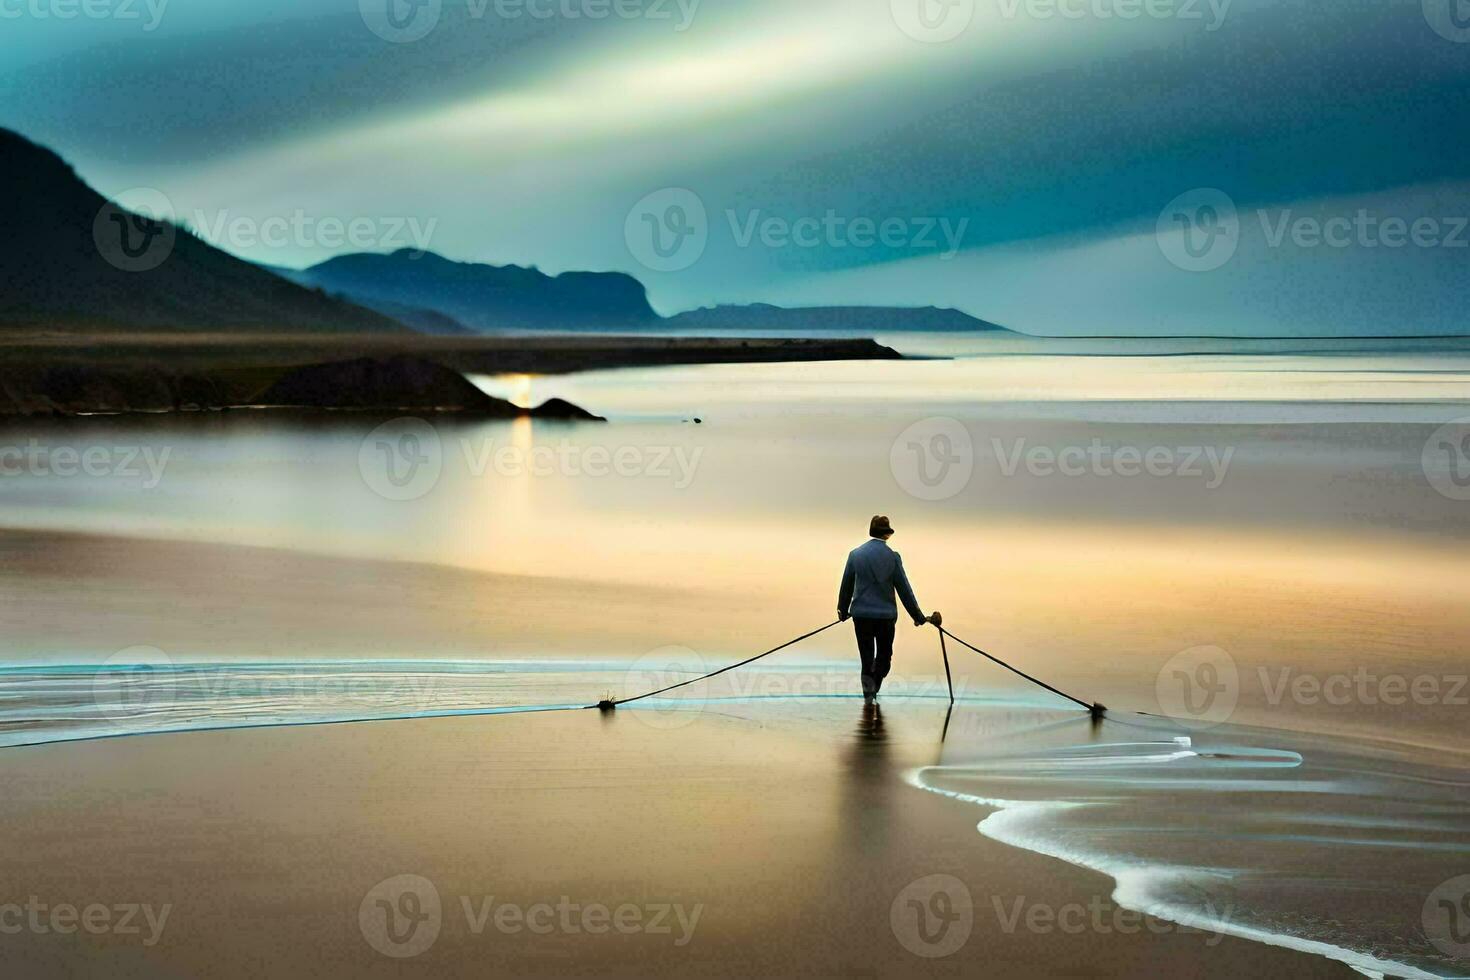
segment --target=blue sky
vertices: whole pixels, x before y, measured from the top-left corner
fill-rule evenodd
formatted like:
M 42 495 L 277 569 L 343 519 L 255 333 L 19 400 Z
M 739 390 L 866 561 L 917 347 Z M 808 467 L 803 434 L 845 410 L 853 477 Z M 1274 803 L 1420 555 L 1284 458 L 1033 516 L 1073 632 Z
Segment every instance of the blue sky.
M 92 16 L 64 16 L 78 0 L 1 0 L 0 97 L 4 123 L 56 148 L 104 193 L 161 190 L 177 215 L 231 251 L 259 261 L 302 266 L 340 252 L 424 245 L 451 258 L 637 274 L 663 313 L 719 302 L 940 304 L 1035 333 L 1375 334 L 1464 332 L 1470 216 L 1470 5 L 1460 0 L 785 0 L 259 0 L 93 0 Z

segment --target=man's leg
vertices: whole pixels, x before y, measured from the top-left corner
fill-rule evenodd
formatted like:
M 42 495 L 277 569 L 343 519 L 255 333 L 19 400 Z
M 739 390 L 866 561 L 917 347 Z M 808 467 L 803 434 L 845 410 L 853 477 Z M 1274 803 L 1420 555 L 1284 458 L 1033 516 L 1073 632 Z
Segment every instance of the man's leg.
M 883 681 L 890 673 L 896 625 L 894 620 L 883 621 L 874 621 L 874 661 L 871 673 L 874 679 L 873 693 L 876 694 L 881 688 Z
M 876 693 L 877 683 L 873 677 L 875 653 L 875 636 L 874 629 L 875 621 L 854 617 L 853 621 L 860 657 L 862 686 L 865 697 L 870 697 Z

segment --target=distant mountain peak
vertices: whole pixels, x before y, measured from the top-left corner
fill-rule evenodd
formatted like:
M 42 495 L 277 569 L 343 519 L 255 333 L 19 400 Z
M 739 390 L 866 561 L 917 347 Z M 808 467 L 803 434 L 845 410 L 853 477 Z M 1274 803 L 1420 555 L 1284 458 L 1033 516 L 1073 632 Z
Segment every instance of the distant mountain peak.
M 695 330 L 796 331 L 846 332 L 858 335 L 905 332 L 1009 332 L 1006 328 L 953 309 L 930 306 L 913 307 L 841 306 L 800 307 L 783 307 L 765 303 L 726 305 L 700 308 L 676 315 L 666 322 L 671 328 L 686 332 Z
M 400 249 L 390 253 L 360 253 L 338 256 L 290 275 L 296 281 L 380 310 L 411 308 L 436 311 L 476 331 L 637 330 L 656 324 L 659 318 L 648 303 L 645 287 L 636 278 L 622 273 L 567 271 L 552 277 L 532 267 L 456 261 L 430 251 Z

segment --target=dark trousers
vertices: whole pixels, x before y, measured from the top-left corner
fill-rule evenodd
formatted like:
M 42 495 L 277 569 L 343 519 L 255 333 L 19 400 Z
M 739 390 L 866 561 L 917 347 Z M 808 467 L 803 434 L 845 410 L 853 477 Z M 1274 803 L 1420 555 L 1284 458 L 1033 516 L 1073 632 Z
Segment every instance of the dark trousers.
M 876 695 L 890 672 L 896 624 L 896 620 L 880 619 L 870 619 L 854 617 L 853 621 L 861 660 L 863 690 L 865 695 Z

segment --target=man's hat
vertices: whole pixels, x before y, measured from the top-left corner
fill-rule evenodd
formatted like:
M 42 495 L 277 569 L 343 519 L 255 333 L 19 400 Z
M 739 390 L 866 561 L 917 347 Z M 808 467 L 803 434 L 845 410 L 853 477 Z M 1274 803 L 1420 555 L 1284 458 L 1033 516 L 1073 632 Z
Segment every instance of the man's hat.
M 881 538 L 889 536 L 893 534 L 894 530 L 888 517 L 879 515 L 872 518 L 870 524 L 870 536 L 874 538 Z

